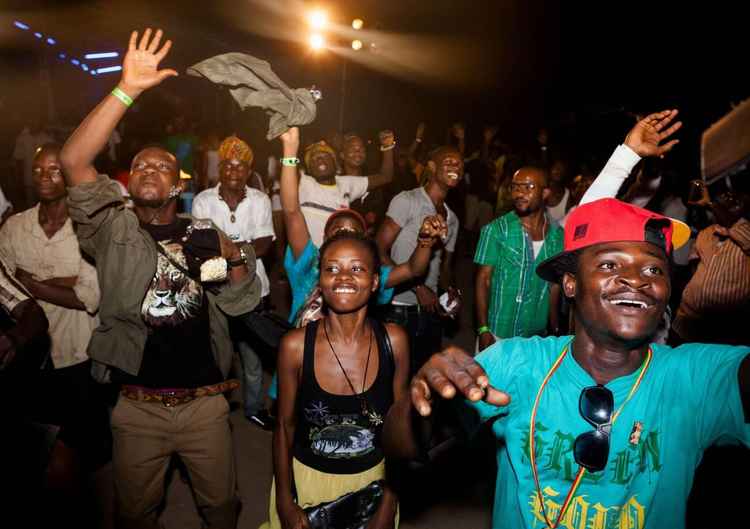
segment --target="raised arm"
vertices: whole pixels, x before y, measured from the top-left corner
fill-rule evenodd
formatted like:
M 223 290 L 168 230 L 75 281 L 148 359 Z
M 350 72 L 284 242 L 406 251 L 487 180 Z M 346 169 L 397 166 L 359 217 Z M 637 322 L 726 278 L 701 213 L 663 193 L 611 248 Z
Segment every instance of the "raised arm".
M 387 130 L 380 132 L 379 136 L 380 144 L 380 148 L 382 155 L 381 167 L 378 174 L 368 176 L 368 191 L 389 184 L 393 180 L 394 170 L 394 152 L 396 144 L 393 132 Z
M 407 261 L 403 263 L 395 265 L 388 277 L 388 280 L 385 286 L 391 288 L 421 276 L 425 274 L 432 255 L 432 249 L 439 239 L 447 234 L 448 228 L 444 219 L 438 215 L 425 217 L 420 229 L 419 236 L 415 250 Z
M 282 163 L 280 178 L 280 197 L 288 241 L 295 259 L 299 258 L 310 239 L 309 231 L 303 214 L 300 207 L 299 196 L 299 174 L 296 166 Z M 282 158 L 297 158 L 299 149 L 299 131 L 298 127 L 292 127 L 280 136 L 283 149 Z
M 627 135 L 623 144 L 617 147 L 605 166 L 581 199 L 580 204 L 584 204 L 602 198 L 615 197 L 623 183 L 641 158 L 654 156 L 662 157 L 672 149 L 680 140 L 675 139 L 661 144 L 682 127 L 682 122 L 671 123 L 678 114 L 678 110 L 674 109 L 655 113 L 648 116 L 637 122 Z
M 179 75 L 172 69 L 158 70 L 158 66 L 167 54 L 172 43 L 168 41 L 158 50 L 163 31 L 158 30 L 152 40 L 152 30 L 148 27 L 138 43 L 138 31 L 131 32 L 128 50 L 123 61 L 123 75 L 117 86 L 84 120 L 65 143 L 60 155 L 68 187 L 96 180 L 97 172 L 93 164 L 95 158 L 107 143 L 108 139 L 132 102 L 145 90 L 159 84 L 168 77 Z

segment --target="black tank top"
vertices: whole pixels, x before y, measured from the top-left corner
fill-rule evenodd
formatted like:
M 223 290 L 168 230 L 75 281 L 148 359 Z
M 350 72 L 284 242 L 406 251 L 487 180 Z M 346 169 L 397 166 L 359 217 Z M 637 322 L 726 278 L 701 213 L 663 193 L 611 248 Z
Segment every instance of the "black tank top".
M 381 438 L 384 418 L 393 402 L 393 381 L 395 369 L 392 350 L 385 336 L 386 331 L 380 322 L 368 319 L 373 330 L 379 361 L 378 373 L 373 383 L 365 392 L 358 395 L 336 395 L 327 392 L 320 387 L 315 376 L 315 345 L 317 330 L 321 320 L 309 323 L 306 327 L 302 377 L 297 400 L 297 420 L 294 443 L 294 457 L 304 464 L 319 471 L 334 474 L 353 474 L 365 471 L 377 465 L 383 458 Z M 368 414 L 363 413 L 362 399 L 366 401 Z

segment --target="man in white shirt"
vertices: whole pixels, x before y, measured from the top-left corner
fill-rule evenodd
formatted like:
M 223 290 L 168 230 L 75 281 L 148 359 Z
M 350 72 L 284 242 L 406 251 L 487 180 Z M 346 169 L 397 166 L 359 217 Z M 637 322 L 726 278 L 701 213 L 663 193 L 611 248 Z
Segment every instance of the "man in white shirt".
M 66 483 L 73 487 L 80 486 L 81 469 L 90 469 L 106 460 L 109 438 L 106 408 L 96 395 L 95 384 L 90 375 L 91 367 L 87 350 L 93 331 L 99 324 L 98 312 L 100 295 L 96 269 L 83 258 L 67 207 L 67 191 L 59 158 L 60 146 L 48 144 L 42 147 L 33 159 L 32 172 L 39 204 L 9 218 L 0 231 L 0 251 L 14 276 L 36 300 L 44 312 L 49 323 L 49 351 L 53 369 L 40 371 L 38 385 L 53 394 L 43 398 L 44 422 L 61 427 L 52 450 L 50 472 L 55 474 L 55 483 Z
M 52 142 L 53 138 L 44 131 L 41 120 L 37 119 L 28 126 L 23 129 L 16 140 L 13 155 L 16 165 L 17 188 L 23 198 L 23 203 L 16 206 L 20 209 L 29 207 L 35 202 L 34 188 L 34 184 L 32 176 L 32 165 L 36 152 L 42 145 Z
M 367 192 L 391 182 L 393 177 L 393 150 L 395 146 L 395 139 L 393 133 L 387 131 L 380 134 L 381 150 L 383 154 L 383 163 L 379 174 L 367 176 L 337 176 L 336 153 L 324 140 L 313 144 L 305 150 L 305 160 L 306 173 L 301 174 L 299 189 L 300 206 L 313 244 L 318 247 L 322 244 L 324 228 L 329 216 L 337 210 L 349 208 L 352 202 L 364 196 Z
M 261 257 L 268 252 L 274 239 L 271 201 L 265 193 L 247 185 L 251 174 L 254 155 L 249 145 L 234 135 L 223 140 L 219 148 L 219 184 L 198 194 L 193 201 L 192 215 L 197 218 L 210 219 L 237 244 L 248 242 L 253 245 L 256 255 L 256 273 L 262 285 L 262 303 L 266 303 L 270 291 L 269 282 Z M 245 414 L 250 422 L 265 429 L 272 428 L 272 421 L 264 407 L 262 391 L 262 365 L 257 354 L 245 339 L 240 339 L 235 343 L 243 364 L 244 376 L 244 398 Z

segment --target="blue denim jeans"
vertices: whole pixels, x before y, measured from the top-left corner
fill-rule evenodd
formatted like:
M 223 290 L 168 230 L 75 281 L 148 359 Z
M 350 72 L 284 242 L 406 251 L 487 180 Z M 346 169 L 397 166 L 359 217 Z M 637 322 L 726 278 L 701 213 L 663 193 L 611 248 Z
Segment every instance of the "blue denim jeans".
M 240 357 L 243 369 L 243 387 L 244 407 L 245 415 L 249 417 L 259 412 L 264 406 L 262 391 L 263 377 L 262 365 L 260 359 L 249 343 L 243 340 L 238 340 L 235 345 Z

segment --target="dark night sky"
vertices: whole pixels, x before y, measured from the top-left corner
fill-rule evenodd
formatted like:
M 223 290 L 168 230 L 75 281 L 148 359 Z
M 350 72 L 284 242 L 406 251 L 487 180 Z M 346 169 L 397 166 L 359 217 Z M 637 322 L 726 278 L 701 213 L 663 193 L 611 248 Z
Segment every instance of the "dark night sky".
M 649 111 L 678 105 L 687 123 L 683 134 L 694 149 L 701 130 L 730 109 L 729 102 L 744 99 L 750 90 L 742 69 L 747 47 L 737 13 L 714 2 L 689 12 L 684 3 L 677 9 L 654 3 L 617 3 L 603 8 L 599 3 L 522 0 L 382 0 L 311 2 L 272 0 L 194 2 L 186 1 L 5 1 L 0 18 L 0 69 L 6 82 L 0 93 L 10 111 L 18 113 L 34 90 L 18 88 L 38 85 L 38 58 L 55 56 L 34 37 L 11 26 L 16 18 L 53 37 L 70 53 L 123 48 L 131 28 L 162 26 L 175 43 L 168 65 L 180 70 L 210 55 L 230 51 L 244 51 L 269 60 L 278 74 L 292 86 L 318 85 L 325 92 L 317 124 L 308 134 L 320 134 L 337 128 L 343 60 L 348 60 L 345 128 L 370 133 L 387 126 L 408 137 L 419 120 L 427 120 L 436 141 L 442 139 L 444 127 L 458 118 L 469 122 L 476 137 L 483 122 L 499 122 L 503 136 L 514 142 L 527 141 L 542 122 L 570 124 L 575 115 L 579 140 L 600 139 L 605 125 L 622 134 L 622 111 Z M 312 57 L 304 44 L 308 31 L 301 14 L 305 5 L 324 5 L 341 27 L 329 33 L 351 40 L 350 19 L 362 17 L 368 30 L 364 37 L 378 44 L 378 53 L 328 52 Z M 51 68 L 56 94 L 64 93 L 63 116 L 74 122 L 114 84 L 117 74 L 93 79 L 65 64 Z M 218 104 L 216 90 L 200 80 L 184 77 L 161 88 L 166 95 L 204 116 Z M 241 126 L 263 129 L 263 116 L 250 112 Z M 618 141 L 607 131 L 607 144 Z

